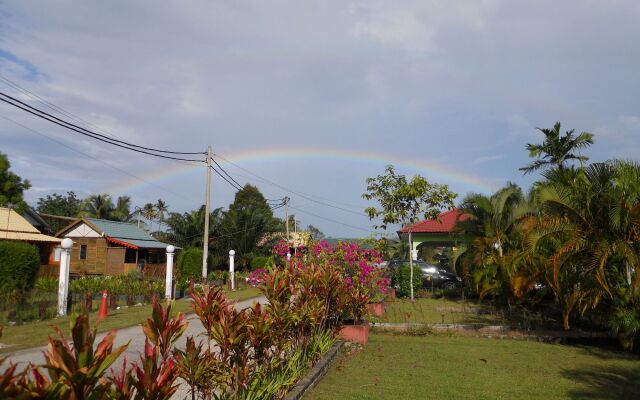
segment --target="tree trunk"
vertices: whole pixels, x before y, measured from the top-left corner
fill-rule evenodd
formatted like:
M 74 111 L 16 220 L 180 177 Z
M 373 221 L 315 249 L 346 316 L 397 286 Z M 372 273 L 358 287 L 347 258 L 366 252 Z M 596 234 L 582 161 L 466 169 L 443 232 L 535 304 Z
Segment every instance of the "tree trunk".
M 568 331 L 570 328 L 569 319 L 571 311 L 570 309 L 565 308 L 563 311 L 563 329 Z

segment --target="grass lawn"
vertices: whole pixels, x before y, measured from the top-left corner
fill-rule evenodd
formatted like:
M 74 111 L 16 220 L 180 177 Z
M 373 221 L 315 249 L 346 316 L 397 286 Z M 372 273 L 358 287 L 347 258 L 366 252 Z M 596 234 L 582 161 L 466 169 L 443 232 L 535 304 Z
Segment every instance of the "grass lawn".
M 500 324 L 503 322 L 500 316 L 489 307 L 474 302 L 457 300 L 439 299 L 419 298 L 413 303 L 407 299 L 397 299 L 393 301 L 385 303 L 385 314 L 381 317 L 371 320 L 377 322 L 412 323 L 426 323 L 430 324 L 439 323 L 445 323 L 468 324 L 476 323 L 491 324 Z
M 70 333 L 68 317 L 40 321 L 30 322 L 21 325 L 9 326 L 4 326 L 0 342 L 10 346 L 0 349 L 0 353 L 5 353 L 31 347 L 46 345 L 49 335 L 55 333 L 51 326 L 58 326 L 68 338 Z M 99 323 L 98 331 L 103 332 L 139 324 L 151 316 L 151 305 L 144 305 L 135 307 L 122 308 L 118 310 L 109 310 L 109 316 Z M 228 298 L 239 301 L 261 295 L 258 288 L 249 287 L 226 293 Z M 186 299 L 175 300 L 174 311 L 178 312 L 187 313 L 191 311 L 190 301 Z M 92 323 L 97 320 L 97 312 L 92 312 L 90 319 Z
M 327 374 L 312 391 L 305 395 L 304 400 L 339 399 L 640 399 L 640 358 L 626 353 L 605 350 L 593 347 L 581 347 L 532 342 L 461 337 L 444 335 L 416 337 L 385 334 L 372 334 L 368 346 L 351 356 L 344 355 L 331 368 Z

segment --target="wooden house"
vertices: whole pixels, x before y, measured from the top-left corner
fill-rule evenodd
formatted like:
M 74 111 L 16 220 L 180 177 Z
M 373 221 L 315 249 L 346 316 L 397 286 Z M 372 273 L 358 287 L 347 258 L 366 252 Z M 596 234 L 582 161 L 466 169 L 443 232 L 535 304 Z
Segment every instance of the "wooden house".
M 147 232 L 131 223 L 120 222 L 90 218 L 80 218 L 63 229 L 56 235 L 60 238 L 71 238 L 74 242 L 71 254 L 70 267 L 70 274 L 86 274 L 109 275 L 124 274 L 134 271 L 139 271 L 149 276 L 164 276 L 166 265 L 166 248 L 168 244 L 158 241 Z
M 50 265 L 55 266 L 56 262 L 50 255 L 55 253 L 55 248 L 58 248 L 61 241 L 59 238 L 43 234 L 26 219 L 15 211 L 9 208 L 0 207 L 0 240 L 21 241 L 31 243 L 37 246 L 40 254 L 40 263 L 45 269 Z

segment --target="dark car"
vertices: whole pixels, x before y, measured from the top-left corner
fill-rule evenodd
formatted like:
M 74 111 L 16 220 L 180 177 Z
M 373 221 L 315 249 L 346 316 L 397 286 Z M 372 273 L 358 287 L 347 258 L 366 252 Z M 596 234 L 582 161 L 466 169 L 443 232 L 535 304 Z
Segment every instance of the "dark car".
M 462 279 L 457 275 L 442 268 L 428 263 L 419 259 L 418 261 L 412 262 L 421 268 L 424 281 L 423 286 L 426 288 L 441 288 L 449 290 L 456 288 L 460 284 L 462 283 Z M 388 263 L 388 268 L 395 270 L 400 266 L 409 264 L 409 260 L 393 260 Z

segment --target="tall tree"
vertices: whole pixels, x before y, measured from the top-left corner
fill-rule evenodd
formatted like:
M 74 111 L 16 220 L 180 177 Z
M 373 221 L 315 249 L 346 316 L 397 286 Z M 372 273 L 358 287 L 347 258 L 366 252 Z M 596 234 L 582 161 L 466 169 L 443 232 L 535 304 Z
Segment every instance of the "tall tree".
M 56 193 L 39 198 L 37 205 L 37 210 L 39 213 L 64 217 L 78 217 L 82 209 L 83 201 L 76 196 L 75 192 L 69 191 L 64 195 Z M 44 217 L 53 232 L 57 232 L 69 224 L 69 220 L 63 219 Z
M 118 220 L 116 221 L 126 222 L 130 221 L 132 214 L 130 209 L 131 207 L 131 200 L 130 196 L 118 196 L 115 207 L 108 219 Z
M 265 249 L 260 248 L 261 241 L 267 234 L 281 230 L 277 219 L 273 217 L 273 212 L 257 187 L 248 184 L 235 194 L 234 202 L 229 206 L 229 210 L 225 212 L 221 225 L 221 235 L 218 242 L 220 250 L 224 254 L 232 248 L 236 251 L 239 266 L 248 266 L 253 256 Z
M 542 144 L 527 144 L 527 149 L 530 157 L 537 159 L 531 163 L 519 169 L 526 174 L 542 169 L 546 169 L 553 167 L 563 170 L 568 160 L 577 160 L 582 163 L 588 160 L 588 157 L 575 153 L 594 143 L 593 138 L 593 134 L 586 132 L 582 132 L 576 136 L 574 129 L 567 131 L 564 136 L 561 136 L 561 123 L 557 121 L 552 129 L 548 129 L 536 128 L 546 136 Z
M 97 218 L 102 219 L 110 219 L 115 209 L 113 202 L 109 194 L 98 194 L 96 195 L 92 195 L 85 199 L 83 203 L 83 210 L 81 214 L 87 217 Z
M 168 211 L 168 207 L 166 203 L 166 202 L 161 199 L 158 199 L 155 205 L 155 207 L 157 215 L 158 220 L 161 225 L 165 222 L 164 221 L 165 216 Z
M 68 217 L 77 217 L 81 210 L 82 202 L 73 191 L 69 191 L 64 195 L 56 193 L 39 198 L 37 204 L 37 212 L 53 215 Z
M 325 238 L 325 234 L 316 227 L 312 225 L 307 226 L 307 231 L 309 231 L 312 240 L 316 241 L 321 240 Z
M 142 210 L 142 214 L 146 220 L 147 219 L 150 223 L 150 228 L 152 231 L 153 222 L 154 218 L 155 220 L 157 216 L 157 211 L 154 204 L 152 203 L 147 203 L 143 206 Z
M 379 208 L 369 207 L 364 210 L 371 220 L 380 218 L 381 224 L 374 227 L 386 229 L 389 224 L 400 224 L 408 229 L 408 241 L 410 249 L 412 248 L 412 237 L 411 226 L 421 219 L 437 219 L 443 208 L 451 209 L 454 205 L 453 201 L 458 196 L 449 190 L 447 185 L 437 184 L 428 182 L 424 177 L 415 174 L 409 182 L 405 176 L 396 174 L 395 169 L 392 165 L 386 165 L 385 173 L 374 178 L 366 178 L 367 188 L 362 198 L 369 200 L 377 200 Z M 409 253 L 411 300 L 414 300 L 413 285 L 413 257 Z
M 489 294 L 495 296 L 511 294 L 511 279 L 510 260 L 507 256 L 508 252 L 517 248 L 520 243 L 520 236 L 519 221 L 531 212 L 531 208 L 519 187 L 514 184 L 510 184 L 489 196 L 478 194 L 471 194 L 466 196 L 459 207 L 471 218 L 457 222 L 456 231 L 462 238 L 473 238 L 458 255 L 462 259 L 465 269 L 470 265 L 472 281 L 478 294 L 483 297 Z
M 23 180 L 21 177 L 10 171 L 11 165 L 6 155 L 0 152 L 0 206 L 6 206 L 11 205 L 20 209 L 26 206 L 23 197 L 23 192 L 29 189 L 31 186 L 29 180 Z

